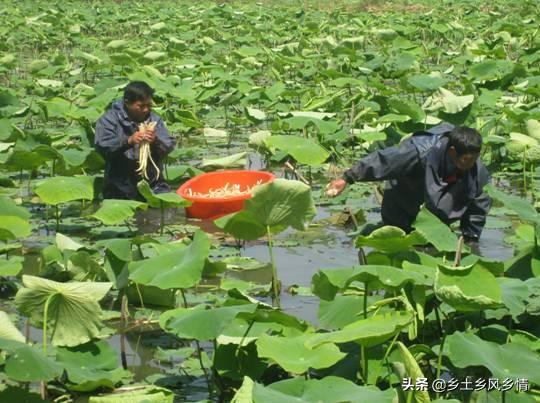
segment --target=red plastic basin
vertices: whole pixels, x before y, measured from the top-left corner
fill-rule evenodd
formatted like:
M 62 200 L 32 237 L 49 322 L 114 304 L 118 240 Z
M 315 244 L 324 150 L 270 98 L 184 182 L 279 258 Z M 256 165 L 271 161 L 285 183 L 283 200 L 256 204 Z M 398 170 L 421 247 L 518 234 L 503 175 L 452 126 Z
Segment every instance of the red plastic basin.
M 194 192 L 205 194 L 211 189 L 219 189 L 224 187 L 228 182 L 230 186 L 238 184 L 241 191 L 256 185 L 259 180 L 263 183 L 271 181 L 276 177 L 271 173 L 262 171 L 236 170 L 226 170 L 201 174 L 189 180 L 179 187 L 176 192 L 183 198 L 192 202 L 191 206 L 186 207 L 186 215 L 190 217 L 204 219 L 216 219 L 222 216 L 239 211 L 243 208 L 245 200 L 251 197 L 250 193 L 236 196 L 217 198 L 206 198 L 198 196 L 190 195 L 188 189 Z

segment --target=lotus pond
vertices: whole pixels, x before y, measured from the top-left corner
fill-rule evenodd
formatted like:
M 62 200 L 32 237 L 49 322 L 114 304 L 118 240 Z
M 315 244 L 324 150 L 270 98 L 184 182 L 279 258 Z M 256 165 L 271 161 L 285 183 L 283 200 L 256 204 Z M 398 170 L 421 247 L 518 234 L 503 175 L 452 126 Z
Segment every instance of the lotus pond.
M 460 0 L 405 2 L 248 2 L 22 1 L 4 0 L 0 5 L 0 199 L 0 402 L 182 402 L 187 401 L 282 402 L 532 402 L 540 400 L 540 255 L 537 242 L 540 220 L 537 190 L 540 155 L 540 49 L 538 2 L 498 0 L 479 3 Z M 394 227 L 378 227 L 381 189 L 376 183 L 355 184 L 337 198 L 324 197 L 323 187 L 364 154 L 444 121 L 475 127 L 485 139 L 482 157 L 494 178 L 488 190 L 494 201 L 480 244 L 468 246 L 426 209 L 422 209 L 409 235 Z M 121 97 L 123 86 L 133 80 L 146 80 L 156 91 L 155 108 L 179 143 L 166 162 L 165 177 L 173 189 L 200 173 L 223 169 L 258 169 L 272 171 L 278 179 L 257 187 L 242 211 L 210 222 L 185 218 L 187 202 L 175 193 L 155 194 L 144 180 L 138 186 L 146 202 L 101 199 L 104 161 L 93 148 L 94 124 L 112 101 Z

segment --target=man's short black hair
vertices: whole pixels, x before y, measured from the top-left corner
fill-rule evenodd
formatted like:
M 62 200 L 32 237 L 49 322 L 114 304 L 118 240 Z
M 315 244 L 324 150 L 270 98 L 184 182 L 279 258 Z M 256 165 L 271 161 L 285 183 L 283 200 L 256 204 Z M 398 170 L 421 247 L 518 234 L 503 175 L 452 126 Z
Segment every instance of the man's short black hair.
M 133 81 L 128 84 L 124 89 L 124 102 L 131 103 L 138 101 L 142 101 L 152 97 L 155 91 L 145 82 L 141 81 Z
M 456 127 L 452 130 L 450 132 L 448 136 L 449 138 L 448 147 L 452 146 L 455 148 L 458 155 L 471 154 L 475 154 L 480 153 L 482 145 L 482 137 L 479 132 L 474 129 L 464 126 L 459 126 L 461 127 Z

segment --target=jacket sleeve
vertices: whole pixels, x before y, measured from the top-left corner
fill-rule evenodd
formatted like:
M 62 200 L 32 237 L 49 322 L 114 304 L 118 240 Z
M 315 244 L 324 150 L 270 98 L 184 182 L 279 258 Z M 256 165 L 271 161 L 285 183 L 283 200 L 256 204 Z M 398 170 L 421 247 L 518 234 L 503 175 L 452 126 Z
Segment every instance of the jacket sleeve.
M 489 174 L 483 165 L 481 164 L 479 178 L 480 176 L 479 185 L 480 192 L 477 196 L 471 203 L 460 220 L 460 226 L 462 234 L 465 239 L 474 240 L 478 240 L 485 225 L 487 216 L 492 204 L 492 200 L 483 189 L 486 184 L 490 182 L 490 178 Z
M 118 133 L 116 124 L 105 116 L 97 121 L 94 142 L 97 151 L 106 159 L 110 159 L 115 157 L 120 154 L 124 153 L 130 146 L 128 143 L 128 138 L 122 133 Z
M 160 117 L 157 122 L 156 129 L 156 139 L 152 146 L 153 151 L 156 152 L 159 158 L 163 158 L 173 150 L 176 144 L 176 140 L 170 136 L 169 132 L 162 119 Z
M 353 183 L 357 181 L 378 181 L 398 178 L 406 175 L 412 171 L 418 159 L 418 152 L 416 148 L 410 140 L 406 140 L 398 146 L 394 146 L 373 152 L 361 159 L 352 167 L 348 170 L 344 172 L 343 178 L 349 183 Z

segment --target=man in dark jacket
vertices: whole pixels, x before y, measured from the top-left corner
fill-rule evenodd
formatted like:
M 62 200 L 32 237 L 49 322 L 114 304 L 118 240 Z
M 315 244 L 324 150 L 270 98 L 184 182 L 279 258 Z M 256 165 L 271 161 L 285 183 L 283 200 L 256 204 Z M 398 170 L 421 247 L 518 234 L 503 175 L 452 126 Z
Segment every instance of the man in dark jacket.
M 138 193 L 136 184 L 143 178 L 137 172 L 140 147 L 143 142 L 150 142 L 151 156 L 160 171 L 159 176 L 153 164 L 149 163 L 147 169 L 150 185 L 154 192 L 159 193 L 166 192 L 170 190 L 163 177 L 163 161 L 166 155 L 174 149 L 175 141 L 170 135 L 162 119 L 151 111 L 153 90 L 147 83 L 140 81 L 135 81 L 128 84 L 124 90 L 123 100 L 118 100 L 113 103 L 111 108 L 97 121 L 95 135 L 95 145 L 98 152 L 104 157 L 106 165 L 105 169 L 103 194 L 105 198 L 142 200 L 142 196 Z M 139 125 L 143 122 L 156 122 L 154 129 L 139 130 Z
M 482 142 L 481 136 L 476 130 L 466 127 L 454 127 L 446 122 L 427 131 L 416 132 L 399 145 L 376 151 L 363 158 L 355 165 L 344 173 L 343 178 L 332 181 L 327 187 L 326 194 L 332 197 L 342 192 L 348 184 L 358 181 L 374 181 L 389 180 L 384 194 L 381 212 L 383 223 L 399 227 L 409 232 L 422 204 L 443 221 L 448 224 L 459 219 L 462 234 L 467 241 L 477 241 L 486 222 L 486 217 L 491 205 L 491 199 L 482 189 L 490 180 L 489 173 L 479 158 Z

